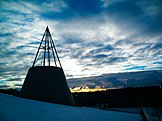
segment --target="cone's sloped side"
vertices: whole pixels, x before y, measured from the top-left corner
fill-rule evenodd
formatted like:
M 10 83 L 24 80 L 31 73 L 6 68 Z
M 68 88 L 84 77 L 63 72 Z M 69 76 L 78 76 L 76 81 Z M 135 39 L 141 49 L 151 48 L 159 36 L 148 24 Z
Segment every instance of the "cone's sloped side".
M 72 95 L 69 88 L 63 71 L 62 68 L 50 66 L 39 66 L 35 67 L 31 67 L 28 72 L 25 80 L 21 90 L 21 96 L 27 98 L 43 101 L 55 103 L 69 105 L 75 105 Z

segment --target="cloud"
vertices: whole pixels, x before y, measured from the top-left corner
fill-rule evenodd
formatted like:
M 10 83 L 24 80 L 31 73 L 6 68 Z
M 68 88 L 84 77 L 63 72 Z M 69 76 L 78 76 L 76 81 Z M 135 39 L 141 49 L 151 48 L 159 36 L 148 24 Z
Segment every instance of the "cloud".
M 141 8 L 137 5 L 136 4 L 135 2 L 131 1 L 117 1 L 119 2 L 115 2 L 109 5 L 106 10 L 109 15 L 110 13 L 111 17 L 120 18 L 121 22 L 122 20 L 123 22 L 126 17 L 128 21 L 129 20 L 133 19 L 134 20 L 137 16 L 137 18 L 141 16 L 142 14 L 143 16 L 143 12 Z
M 116 88 L 131 87 L 149 86 L 158 86 L 160 85 L 162 81 L 161 80 L 161 75 L 162 71 L 142 71 L 140 72 L 132 72 L 112 74 L 106 74 L 98 76 L 94 76 L 82 78 L 78 78 L 70 79 L 68 80 L 70 87 L 78 87 L 76 86 L 82 87 L 86 85 L 90 87 L 93 86 L 101 86 L 107 88 L 118 87 Z
M 161 22 L 162 16 L 162 3 L 160 0 L 148 2 L 144 0 L 137 1 L 129 0 L 89 0 L 85 1 L 81 0 L 74 1 L 70 0 L 66 0 L 52 1 L 53 0 L 43 1 L 36 0 L 30 1 L 8 1 L 0 0 L 0 14 L 1 12 L 0 21 L 0 59 L 1 57 L 0 63 L 1 67 L 0 72 L 2 78 L 12 82 L 9 78 L 13 76 L 15 80 L 20 76 L 21 76 L 20 80 L 23 81 L 28 69 L 32 64 L 40 41 L 47 25 L 48 25 L 56 46 L 63 67 L 68 78 L 91 76 L 92 75 L 101 75 L 105 73 L 113 73 L 129 71 L 154 70 L 162 68 L 161 59 L 162 61 L 162 36 L 161 38 L 162 26 Z
M 69 11 L 73 11 L 79 16 L 87 16 L 91 15 L 90 16 L 98 14 L 102 12 L 102 3 L 103 5 L 102 1 L 96 0 L 90 0 L 84 1 L 80 0 L 76 1 L 70 0 L 66 1 L 68 0 L 65 0 L 65 3 L 69 6 L 67 7 L 71 10 Z
M 122 0 L 120 1 L 114 2 L 108 6 L 107 5 L 106 12 L 115 22 L 119 26 L 126 28 L 128 30 L 133 28 L 134 29 L 141 30 L 139 31 L 143 33 L 141 34 L 146 34 L 147 37 L 149 33 L 151 36 L 155 35 L 160 34 L 161 30 L 162 31 L 161 27 L 162 25 L 160 21 L 161 21 L 162 17 L 161 11 L 162 2 L 160 1 L 156 1 L 146 2 L 145 0 L 139 1 L 131 1 L 127 0 L 123 1 Z
M 64 20 L 62 21 L 73 19 L 73 18 L 88 17 L 95 15 L 96 15 L 102 12 L 102 1 L 98 0 L 89 0 L 85 1 L 79 0 L 75 1 L 71 0 L 63 0 L 65 1 L 57 2 L 51 2 L 49 3 L 50 7 L 51 7 L 53 8 L 48 11 L 44 12 L 40 15 L 45 18 L 59 20 Z M 55 6 L 59 6 L 58 10 L 53 10 L 57 7 Z M 43 7 L 45 7 L 44 5 Z

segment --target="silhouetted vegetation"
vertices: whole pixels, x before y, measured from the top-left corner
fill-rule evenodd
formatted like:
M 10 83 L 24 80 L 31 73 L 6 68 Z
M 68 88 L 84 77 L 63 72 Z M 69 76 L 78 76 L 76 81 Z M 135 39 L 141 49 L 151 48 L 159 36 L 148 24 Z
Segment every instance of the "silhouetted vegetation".
M 0 89 L 0 93 L 10 94 L 11 95 L 16 96 L 20 96 L 20 91 L 19 90 L 10 88 L 11 89 Z
M 87 92 L 73 93 L 74 99 L 77 105 L 80 106 L 96 107 L 95 106 L 102 108 L 115 107 L 134 107 L 147 106 L 151 106 L 153 107 L 158 106 L 156 107 L 162 106 L 162 89 L 158 86 L 150 86 L 148 87 L 139 87 L 131 88 L 115 89 L 104 91 L 91 92 Z
M 139 107 L 143 106 L 148 107 L 161 107 L 162 105 L 162 88 L 159 86 L 150 86 L 146 87 L 131 87 L 119 89 L 113 89 L 104 91 L 88 92 L 78 92 L 72 93 L 73 96 L 77 106 L 81 106 L 94 107 L 103 108 L 105 109 L 111 107 Z M 0 89 L 0 93 L 10 94 L 15 96 L 19 96 L 21 92 L 15 89 Z

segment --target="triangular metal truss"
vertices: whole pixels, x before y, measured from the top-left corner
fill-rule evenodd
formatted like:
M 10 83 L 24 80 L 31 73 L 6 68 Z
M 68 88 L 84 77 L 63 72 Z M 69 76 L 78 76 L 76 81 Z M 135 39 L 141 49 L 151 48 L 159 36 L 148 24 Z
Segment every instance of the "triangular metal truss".
M 43 37 L 40 44 L 37 52 L 33 63 L 33 67 L 34 67 L 38 60 L 39 57 L 39 60 L 42 60 L 41 62 L 41 66 L 52 66 L 61 67 L 62 69 L 61 63 L 59 59 L 55 45 L 49 30 L 48 26 L 47 26 L 45 31 L 43 35 Z M 40 58 L 41 56 L 41 59 Z

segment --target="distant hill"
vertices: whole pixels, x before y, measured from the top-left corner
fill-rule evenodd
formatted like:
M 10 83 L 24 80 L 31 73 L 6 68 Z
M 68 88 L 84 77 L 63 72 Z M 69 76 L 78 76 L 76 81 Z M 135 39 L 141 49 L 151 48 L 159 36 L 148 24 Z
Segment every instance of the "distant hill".
M 68 79 L 68 82 L 70 87 L 83 86 L 87 85 L 93 88 L 94 87 L 99 86 L 108 88 L 115 87 L 131 87 L 148 86 L 158 86 L 162 84 L 162 70 L 156 70 L 152 71 L 148 71 L 132 72 L 119 73 L 109 74 L 105 74 L 98 76 L 86 77 L 82 78 Z

